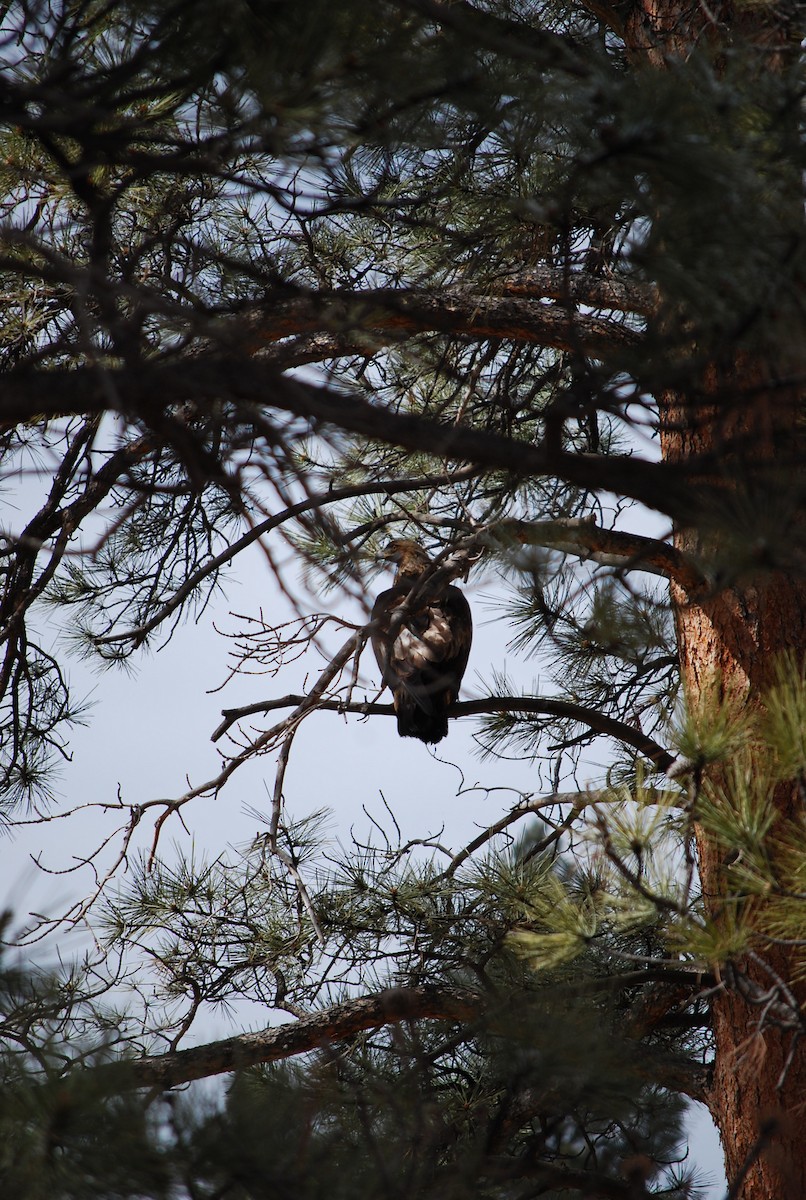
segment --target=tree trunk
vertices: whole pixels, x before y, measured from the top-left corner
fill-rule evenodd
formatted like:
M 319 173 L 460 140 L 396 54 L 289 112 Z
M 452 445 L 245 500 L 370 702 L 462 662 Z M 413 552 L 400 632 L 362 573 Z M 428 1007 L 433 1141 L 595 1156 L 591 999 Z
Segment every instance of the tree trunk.
M 790 1031 L 775 1027 L 761 1001 L 793 978 L 794 949 L 764 946 L 764 955 L 735 965 L 747 983 L 744 992 L 728 985 L 712 1004 L 716 1054 L 710 1108 L 721 1135 L 731 1196 L 745 1200 L 802 1200 L 806 1195 L 806 1055 Z M 663 460 L 690 464 L 722 480 L 729 503 L 743 493 L 749 505 L 772 504 L 781 496 L 792 514 L 792 534 L 802 542 L 802 521 L 787 497 L 793 496 L 801 438 L 798 428 L 802 397 L 777 382 L 773 357 L 766 366 L 762 349 L 749 361 L 738 352 L 727 368 L 710 367 L 689 396 L 670 395 L 661 400 Z M 776 659 L 785 651 L 794 651 L 801 661 L 806 657 L 806 584 L 801 573 L 761 568 L 745 572 L 708 595 L 693 596 L 672 585 L 682 679 L 693 702 L 718 679 L 726 695 L 750 706 L 772 682 Z M 766 49 L 765 70 L 780 67 L 791 38 L 770 6 L 688 3 L 683 0 L 638 0 L 626 27 L 626 39 L 635 60 L 660 68 L 707 41 L 718 54 L 718 40 L 740 33 Z M 718 916 L 726 886 L 720 849 L 699 830 L 697 840 L 702 889 L 712 916 Z M 675 538 L 679 549 L 706 555 L 718 548 L 719 533 L 704 533 L 679 528 Z M 778 827 L 801 814 L 802 800 L 796 788 L 786 785 L 776 792 Z M 792 989 L 801 1008 L 806 1000 L 806 986 Z
M 709 1106 L 721 1135 L 729 1184 L 743 1183 L 734 1194 L 744 1200 L 802 1200 L 806 1195 L 806 1139 L 801 1128 L 806 1100 L 806 1055 L 789 1030 L 776 1027 L 764 1002 L 783 999 L 782 980 L 801 1008 L 806 1004 L 806 984 L 791 986 L 799 950 L 764 943 L 761 955 L 734 964 L 744 986 L 738 990 L 726 973 L 727 986 L 714 1000 L 715 1065 Z M 726 501 L 725 528 L 736 523 L 741 510 L 756 511 L 763 505 L 781 512 L 795 560 L 804 535 L 796 471 L 802 470 L 801 395 L 778 384 L 773 367 L 764 368 L 761 351 L 750 361 L 738 351 L 729 369 L 710 368 L 688 396 L 668 395 L 661 399 L 662 449 L 664 461 L 680 463 L 723 483 Z M 676 530 L 676 548 L 705 560 L 721 551 L 729 580 L 709 592 L 692 595 L 673 583 L 672 589 L 682 681 L 694 705 L 718 683 L 724 696 L 751 707 L 774 682 L 777 663 L 786 651 L 806 660 L 806 582 L 801 571 L 764 568 L 764 546 L 758 549 L 761 565 L 754 568 L 735 534 L 721 533 L 706 513 L 695 527 Z M 721 849 L 696 826 L 700 879 L 710 915 L 719 919 L 728 885 Z M 784 784 L 776 790 L 776 828 L 801 816 L 803 800 L 797 785 Z M 732 579 L 728 537 L 737 545 L 737 576 Z M 719 783 L 717 767 L 711 776 Z
M 806 1139 L 803 1134 L 803 1112 L 806 1101 L 806 1054 L 796 1042 L 792 1061 L 793 1034 L 763 1019 L 764 1007 L 729 987 L 715 997 L 712 1010 L 716 1052 L 709 1106 L 721 1134 L 729 1183 L 736 1182 L 751 1161 L 740 1195 L 745 1200 L 802 1200 L 806 1195 Z M 691 696 L 712 684 L 716 669 L 726 690 L 749 704 L 771 681 L 771 667 L 780 651 L 794 648 L 802 657 L 806 642 L 806 585 L 780 573 L 742 582 L 701 603 L 692 603 L 676 588 L 674 593 L 682 675 Z M 777 979 L 792 980 L 794 951 L 765 945 L 762 963 L 750 960 L 736 965 L 757 986 L 754 998 L 771 997 Z M 702 889 L 712 914 L 717 915 L 726 885 L 720 849 L 698 829 L 697 841 Z M 794 819 L 803 804 L 795 788 L 787 785 L 777 789 L 778 822 Z M 793 989 L 801 1006 L 806 998 L 806 987 Z

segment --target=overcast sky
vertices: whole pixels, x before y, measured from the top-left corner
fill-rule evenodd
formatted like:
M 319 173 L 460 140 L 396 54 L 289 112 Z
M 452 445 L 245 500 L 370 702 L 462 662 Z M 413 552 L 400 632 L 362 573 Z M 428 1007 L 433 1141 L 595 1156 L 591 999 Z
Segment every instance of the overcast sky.
M 260 553 L 242 555 L 227 584 L 227 596 L 219 594 L 198 620 L 186 623 L 162 652 L 141 659 L 133 675 L 117 669 L 99 674 L 73 659 L 69 673 L 77 694 L 92 701 L 85 726 L 71 740 L 73 762 L 63 765 L 56 782 L 60 806 L 115 801 L 118 791 L 129 804 L 174 797 L 218 773 L 221 760 L 209 737 L 219 722 L 221 709 L 286 694 L 304 686 L 304 671 L 316 671 L 324 660 L 310 658 L 283 671 L 278 677 L 248 675 L 234 678 L 223 691 L 214 691 L 227 677 L 233 643 L 221 635 L 244 627 L 232 613 L 263 615 L 274 622 L 286 619 L 290 612 Z M 320 713 L 308 719 L 298 733 L 285 783 L 286 805 L 295 818 L 325 807 L 332 811 L 331 836 L 347 845 L 352 828 L 362 837 L 371 827 L 364 809 L 388 826 L 383 800 L 394 811 L 404 839 L 432 834 L 456 850 L 518 802 L 518 793 L 547 791 L 532 763 L 480 761 L 473 739 L 474 718 L 451 722 L 449 737 L 432 752 L 416 740 L 398 738 L 393 720 Z M 30 828 L 0 842 L 0 875 L 6 882 L 5 901 L 22 924 L 28 912 L 61 909 L 90 886 L 89 873 L 45 875 L 33 865 L 32 854 L 53 871 L 63 871 L 118 823 L 118 817 L 90 807 L 84 815 Z M 262 831 L 247 809 L 269 810 L 275 760 L 269 756 L 240 768 L 217 799 L 198 798 L 183 810 L 189 833 L 174 816 L 162 835 L 161 852 L 167 854 L 173 841 L 213 857 Z M 513 631 L 495 615 L 488 598 L 496 579 L 473 576 L 465 589 L 474 612 L 475 635 L 462 698 L 483 694 L 481 682 L 506 665 L 523 687 L 541 682 L 538 662 L 515 660 L 506 648 Z M 716 1137 L 706 1111 L 698 1105 L 691 1115 L 691 1155 L 718 1180 L 706 1200 L 724 1196 Z M 200 1023 L 195 1041 L 233 1033 L 224 1013 Z M 362 661 L 364 679 L 377 684 L 377 668 L 368 648 Z M 581 773 L 595 782 L 600 777 L 593 762 Z M 148 846 L 153 825 L 145 824 L 140 844 Z M 312 611 L 322 607 L 322 597 L 307 597 Z M 347 617 L 362 619 L 358 606 Z M 260 716 L 254 721 L 262 729 L 268 719 Z M 378 591 L 390 578 L 378 577 Z

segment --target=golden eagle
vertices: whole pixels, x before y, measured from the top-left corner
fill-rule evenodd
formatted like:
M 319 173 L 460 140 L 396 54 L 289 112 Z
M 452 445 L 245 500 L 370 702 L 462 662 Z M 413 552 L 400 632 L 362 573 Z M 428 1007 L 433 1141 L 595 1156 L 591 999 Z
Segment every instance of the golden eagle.
M 380 557 L 398 564 L 394 586 L 378 595 L 372 610 L 373 629 L 372 644 L 385 684 L 392 690 L 399 736 L 415 737 L 426 743 L 437 743 L 448 734 L 447 709 L 455 702 L 468 659 L 472 637 L 472 619 L 468 602 L 458 588 L 435 578 L 418 587 L 421 576 L 432 566 L 428 554 L 412 539 L 392 539 Z M 399 609 L 405 605 L 405 612 L 394 619 Z M 410 601 L 412 589 L 417 589 Z

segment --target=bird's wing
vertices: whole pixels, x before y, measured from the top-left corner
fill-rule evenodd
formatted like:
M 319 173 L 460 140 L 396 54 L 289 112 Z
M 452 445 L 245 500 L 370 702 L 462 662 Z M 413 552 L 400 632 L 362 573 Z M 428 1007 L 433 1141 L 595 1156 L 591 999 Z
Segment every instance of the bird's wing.
M 469 606 L 461 590 L 450 585 L 441 596 L 427 598 L 405 617 L 394 634 L 390 634 L 390 627 L 395 610 L 405 601 L 409 589 L 396 587 L 379 594 L 371 615 L 377 626 L 372 636 L 373 647 L 385 683 L 394 688 L 401 685 L 417 693 L 421 700 L 428 692 L 450 690 L 455 696 L 467 663 L 472 637 L 472 620 Z

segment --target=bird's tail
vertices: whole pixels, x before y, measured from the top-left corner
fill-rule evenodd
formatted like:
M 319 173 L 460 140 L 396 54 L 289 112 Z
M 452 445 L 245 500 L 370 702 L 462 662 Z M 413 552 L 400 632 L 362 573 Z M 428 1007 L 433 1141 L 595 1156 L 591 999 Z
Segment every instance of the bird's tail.
M 426 743 L 434 744 L 439 742 L 448 734 L 448 720 L 445 710 L 448 703 L 440 704 L 436 697 L 423 697 L 427 702 L 427 708 L 410 692 L 401 689 L 394 695 L 394 705 L 397 717 L 398 734 L 402 737 L 414 737 Z M 449 697 L 444 698 L 449 702 Z

